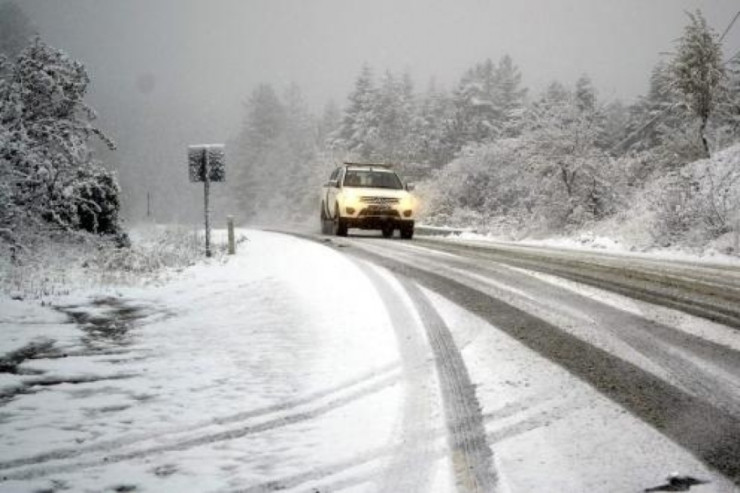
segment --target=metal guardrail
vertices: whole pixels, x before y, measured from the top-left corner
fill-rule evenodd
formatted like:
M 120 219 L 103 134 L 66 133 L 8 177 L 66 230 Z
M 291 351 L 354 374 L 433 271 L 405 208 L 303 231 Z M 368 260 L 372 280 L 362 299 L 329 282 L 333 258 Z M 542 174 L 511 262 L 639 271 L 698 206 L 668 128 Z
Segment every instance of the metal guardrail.
M 415 234 L 419 235 L 428 236 L 436 236 L 459 235 L 463 233 L 471 233 L 476 231 L 471 228 L 461 228 L 439 227 L 435 226 L 423 225 L 420 224 L 415 226 Z

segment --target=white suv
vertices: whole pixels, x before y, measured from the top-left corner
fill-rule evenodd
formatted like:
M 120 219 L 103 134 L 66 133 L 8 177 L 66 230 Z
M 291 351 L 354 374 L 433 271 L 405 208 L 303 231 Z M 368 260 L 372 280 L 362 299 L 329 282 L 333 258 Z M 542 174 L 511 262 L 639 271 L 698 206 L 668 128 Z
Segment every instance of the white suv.
M 334 170 L 328 182 L 322 187 L 321 200 L 321 211 L 322 233 L 346 236 L 349 228 L 372 229 L 381 230 L 384 237 L 390 238 L 398 228 L 401 238 L 409 239 L 413 238 L 416 207 L 416 200 L 411 193 L 413 186 L 406 184 L 389 165 L 346 163 Z

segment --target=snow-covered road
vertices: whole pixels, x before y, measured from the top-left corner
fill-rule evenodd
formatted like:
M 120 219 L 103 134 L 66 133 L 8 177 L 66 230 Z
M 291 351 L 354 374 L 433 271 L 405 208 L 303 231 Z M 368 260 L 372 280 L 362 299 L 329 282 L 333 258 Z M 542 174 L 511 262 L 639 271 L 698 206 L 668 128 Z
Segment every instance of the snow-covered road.
M 249 241 L 234 258 L 189 269 L 178 279 L 161 287 L 117 289 L 102 296 L 97 292 L 56 301 L 54 308 L 7 300 L 2 301 L 3 353 L 8 354 L 40 336 L 55 344 L 19 363 L 11 372 L 1 374 L 4 399 L 0 414 L 0 491 L 232 491 L 269 491 L 288 488 L 355 488 L 382 480 L 391 485 L 404 479 L 414 456 L 425 457 L 428 465 L 418 464 L 431 492 L 436 481 L 444 492 L 449 478 L 436 463 L 442 459 L 436 443 L 443 427 L 433 367 L 425 353 L 419 352 L 421 334 L 410 313 L 394 312 L 413 341 L 405 342 L 410 367 L 399 357 L 397 332 L 374 285 L 354 262 L 322 246 L 289 237 L 249 231 Z M 419 451 L 405 450 L 398 437 L 413 438 Z M 414 383 L 410 400 L 405 399 L 404 379 Z
M 80 293 L 45 307 L 14 300 L 0 300 L 0 369 L 0 491 L 269 491 L 520 492 L 641 491 L 664 483 L 673 471 L 707 481 L 690 491 L 739 491 L 730 478 L 738 466 L 723 463 L 739 441 L 739 347 L 734 330 L 688 315 L 548 275 L 398 241 L 357 238 L 344 240 L 244 231 L 249 240 L 235 257 L 196 266 L 163 285 Z M 717 430 L 708 435 L 700 420 L 712 420 Z
M 487 440 L 494 453 L 499 488 L 515 491 L 638 491 L 650 487 L 651 478 L 659 478 L 662 471 L 674 471 L 711 481 L 694 487 L 693 491 L 737 491 L 726 476 L 738 481 L 740 446 L 740 363 L 737 330 L 668 307 L 677 299 L 637 277 L 637 299 L 593 286 L 594 281 L 584 284 L 547 273 L 552 264 L 529 271 L 491 251 L 443 242 L 403 242 L 360 236 L 332 240 L 341 250 L 390 269 L 394 274 L 420 283 L 449 328 L 463 356 L 485 416 L 503 416 L 501 438 L 490 430 L 500 424 L 486 420 Z M 643 262 L 670 279 L 682 278 L 685 293 L 697 277 L 695 290 L 702 295 L 708 292 L 707 284 L 727 286 L 712 307 L 718 307 L 738 289 L 736 268 L 705 267 L 625 258 L 597 259 L 602 269 L 621 270 L 630 278 Z M 576 251 L 566 260 L 583 264 L 589 255 Z M 624 279 L 602 277 L 598 281 L 611 289 Z M 641 301 L 649 287 L 658 305 Z M 553 259 L 565 265 L 562 252 L 551 252 Z M 587 265 L 580 274 L 592 274 L 598 265 Z M 696 299 L 685 299 L 680 306 L 694 308 Z M 546 403 L 540 416 L 534 411 Z M 522 258 L 531 261 L 531 251 Z M 735 306 L 726 311 L 733 316 Z M 571 277 L 564 267 L 561 274 Z

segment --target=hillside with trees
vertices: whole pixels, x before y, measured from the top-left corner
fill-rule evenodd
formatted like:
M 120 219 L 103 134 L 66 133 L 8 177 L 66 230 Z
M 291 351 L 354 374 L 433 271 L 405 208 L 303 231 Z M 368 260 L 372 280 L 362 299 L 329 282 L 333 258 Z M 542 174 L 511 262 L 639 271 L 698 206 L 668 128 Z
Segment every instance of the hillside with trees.
M 433 80 L 420 92 L 408 74 L 378 73 L 368 65 L 362 67 L 341 113 L 329 112 L 322 118 L 314 117 L 287 96 L 280 101 L 271 85 L 257 88 L 250 99 L 240 135 L 235 140 L 241 169 L 233 190 L 250 190 L 242 196 L 248 220 L 266 220 L 251 208 L 264 189 L 280 189 L 268 219 L 312 219 L 318 186 L 332 167 L 343 160 L 395 162 L 410 179 L 418 183 L 425 205 L 425 223 L 472 227 L 485 232 L 513 237 L 570 234 L 608 224 L 609 229 L 646 210 L 634 211 L 635 203 L 650 211 L 651 223 L 643 225 L 653 235 L 642 246 L 681 244 L 704 246 L 735 228 L 731 211 L 709 220 L 706 214 L 692 213 L 688 204 L 713 199 L 699 183 L 713 183 L 712 188 L 728 190 L 721 200 L 726 211 L 740 208 L 737 202 L 740 169 L 712 170 L 696 176 L 702 166 L 688 166 L 740 141 L 740 53 L 725 61 L 719 37 L 698 11 L 688 14 L 683 34 L 675 43 L 673 54 L 657 63 L 650 75 L 648 93 L 630 104 L 602 99 L 586 73 L 569 85 L 555 80 L 539 94 L 529 90 L 515 61 L 507 55 L 496 62 L 487 59 L 467 69 L 451 89 L 442 88 Z M 656 181 L 663 184 L 659 195 L 650 191 Z M 301 201 L 281 201 L 280 197 L 306 197 Z M 700 208 L 717 209 L 717 204 L 707 203 Z

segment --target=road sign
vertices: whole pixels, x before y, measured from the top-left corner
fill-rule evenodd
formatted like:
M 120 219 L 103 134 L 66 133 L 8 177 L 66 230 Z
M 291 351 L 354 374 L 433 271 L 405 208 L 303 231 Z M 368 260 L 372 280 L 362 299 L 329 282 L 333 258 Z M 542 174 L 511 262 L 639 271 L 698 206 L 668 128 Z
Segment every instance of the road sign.
M 205 242 L 206 256 L 211 258 L 210 237 L 210 209 L 209 205 L 210 185 L 211 182 L 221 182 L 225 181 L 225 154 L 223 144 L 207 144 L 203 145 L 194 145 L 188 147 L 188 163 L 190 182 L 204 182 L 204 207 L 205 229 Z
M 204 182 L 207 175 L 209 182 L 221 182 L 225 181 L 225 153 L 223 144 L 207 144 L 203 145 L 194 145 L 188 147 L 189 178 L 191 182 Z M 206 169 L 210 170 L 206 176 Z

